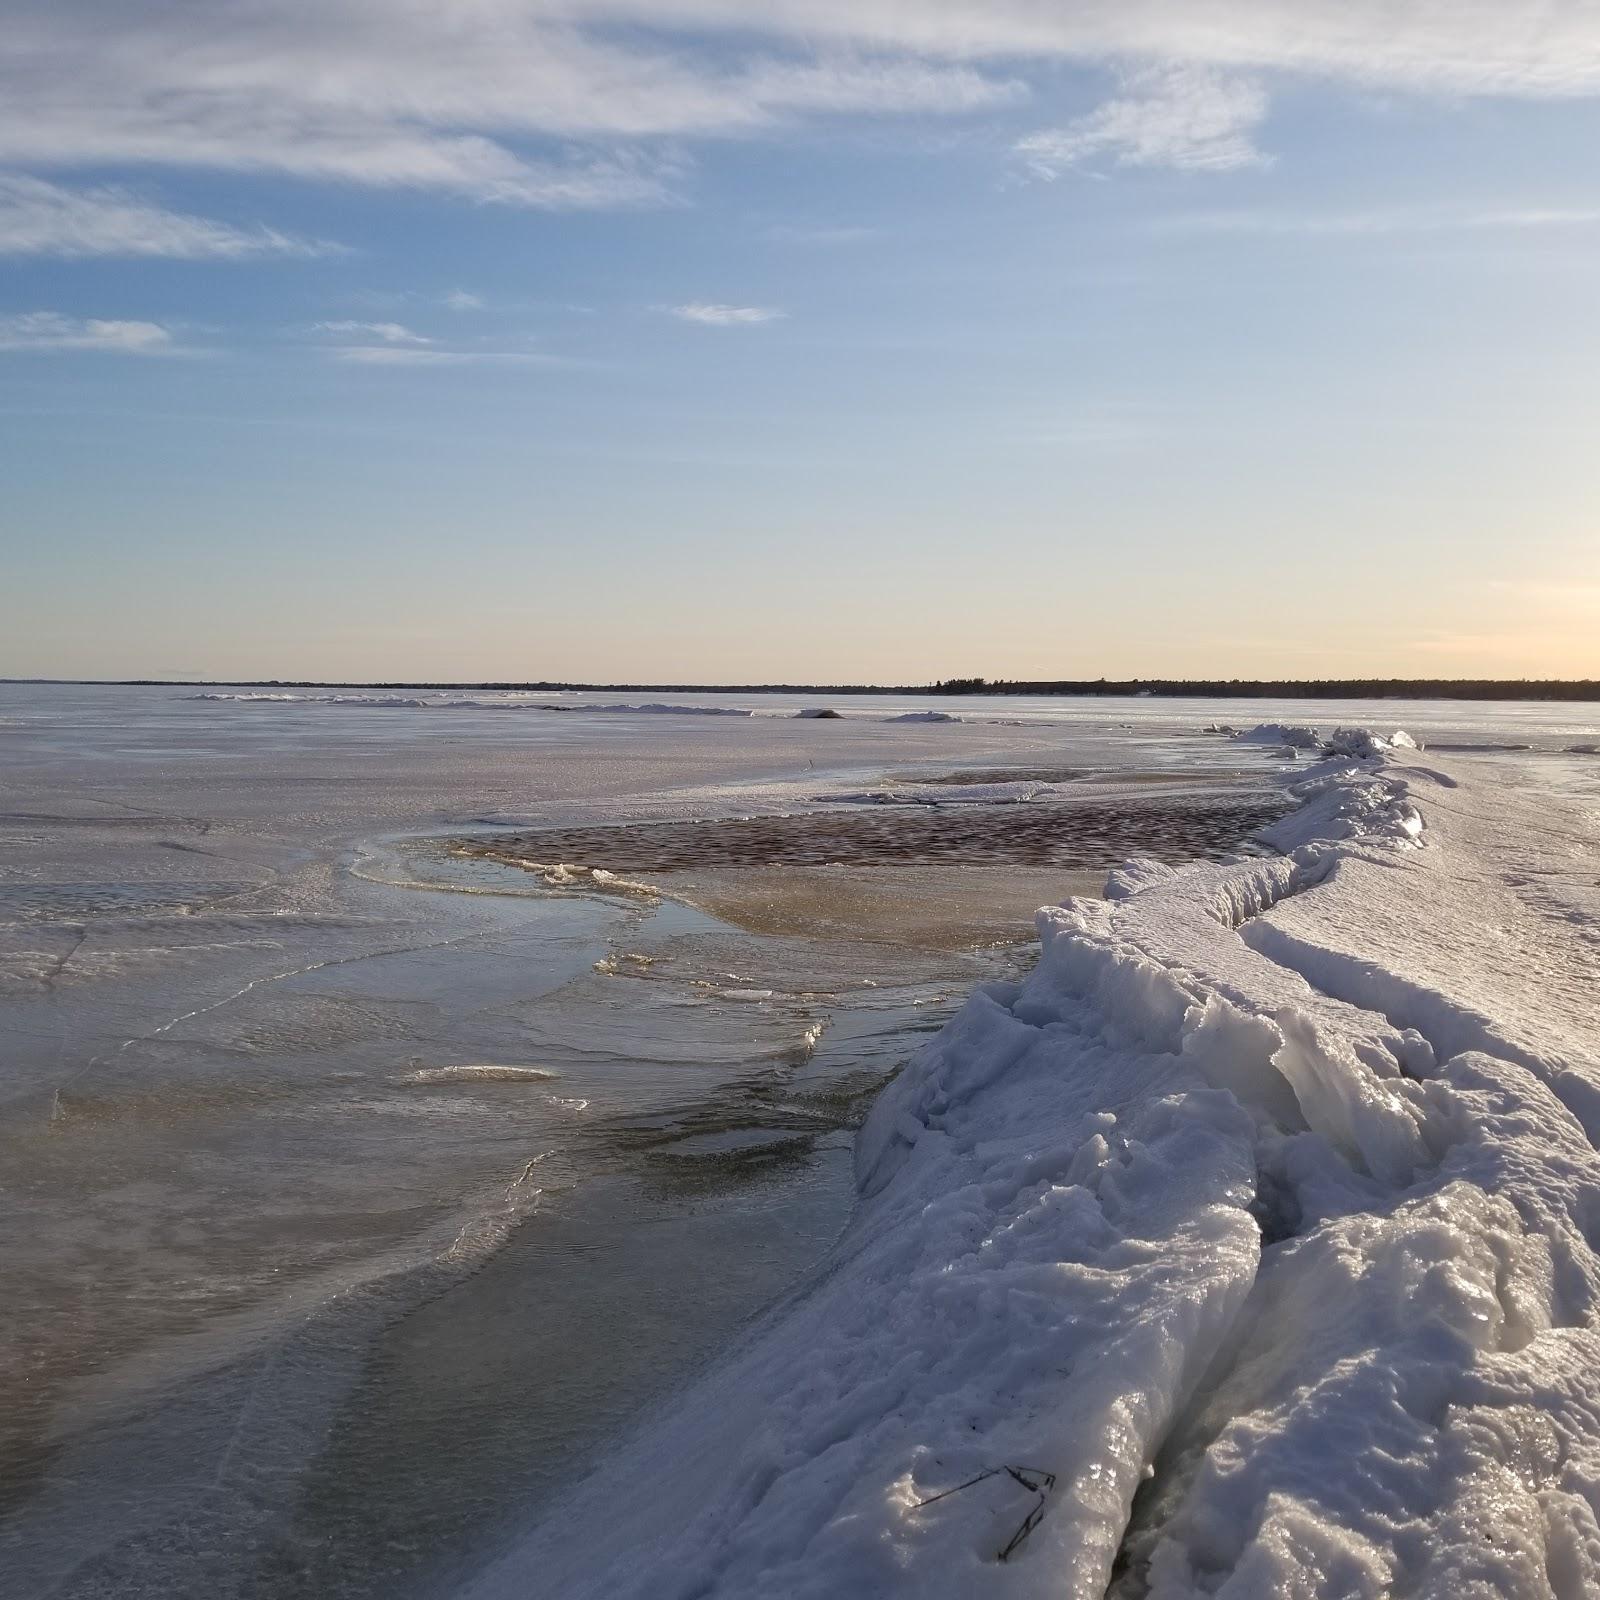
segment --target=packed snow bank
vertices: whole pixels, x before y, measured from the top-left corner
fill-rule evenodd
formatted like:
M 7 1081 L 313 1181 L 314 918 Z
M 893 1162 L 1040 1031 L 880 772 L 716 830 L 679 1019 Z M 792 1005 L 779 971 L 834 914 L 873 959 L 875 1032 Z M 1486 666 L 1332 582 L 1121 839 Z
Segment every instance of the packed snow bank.
M 815 1284 L 756 1329 L 740 1352 L 632 1440 L 471 1591 L 473 1596 L 845 1596 L 987 1597 L 1578 1596 L 1600 1591 L 1600 1064 L 1593 1055 L 1600 976 L 1595 816 L 1383 754 L 1323 761 L 1299 788 L 1302 809 L 1268 831 L 1282 856 L 1183 868 L 1134 860 L 1112 874 L 1106 901 L 1073 900 L 1040 913 L 1041 958 L 1025 983 L 986 985 L 879 1097 L 856 1143 L 860 1213 Z
M 899 714 L 886 718 L 887 723 L 959 723 L 964 719 L 960 716 L 946 711 L 924 711 Z

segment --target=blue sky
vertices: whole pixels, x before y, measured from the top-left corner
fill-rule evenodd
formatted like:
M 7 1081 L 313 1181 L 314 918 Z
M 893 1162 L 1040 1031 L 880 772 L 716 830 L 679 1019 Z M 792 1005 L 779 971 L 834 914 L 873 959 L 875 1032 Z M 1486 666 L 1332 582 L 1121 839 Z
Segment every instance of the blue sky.
M 0 674 L 735 680 L 1159 674 L 1594 674 L 1600 671 L 1600 321 L 1593 284 L 1600 261 L 1600 16 L 1591 7 L 1145 0 L 1066 6 L 1019 0 L 467 0 L 447 7 L 357 0 L 11 5 L 0 45 L 0 602 Z

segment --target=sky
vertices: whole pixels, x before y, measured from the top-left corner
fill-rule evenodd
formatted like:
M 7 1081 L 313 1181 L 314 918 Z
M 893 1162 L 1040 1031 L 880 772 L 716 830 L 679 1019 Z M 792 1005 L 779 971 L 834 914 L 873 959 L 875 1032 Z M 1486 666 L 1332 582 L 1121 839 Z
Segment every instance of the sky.
M 8 0 L 0 51 L 0 676 L 915 683 L 943 676 L 1600 676 L 1600 2 L 1575 0 Z

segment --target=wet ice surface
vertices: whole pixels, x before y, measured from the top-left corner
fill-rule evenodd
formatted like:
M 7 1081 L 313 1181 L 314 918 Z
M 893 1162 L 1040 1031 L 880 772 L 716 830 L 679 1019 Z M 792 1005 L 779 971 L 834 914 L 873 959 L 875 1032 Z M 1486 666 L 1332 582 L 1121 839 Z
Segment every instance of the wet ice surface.
M 530 1495 L 670 1371 L 787 1283 L 843 1224 L 849 1184 L 815 1185 L 812 1167 L 844 1159 L 844 1143 L 828 1144 L 949 982 L 951 965 L 881 963 L 884 981 L 813 1051 L 830 996 L 722 1003 L 727 940 L 688 912 L 473 895 L 473 931 L 385 927 L 382 952 L 342 957 L 306 937 L 325 963 L 237 994 L 155 1035 L 97 1055 L 7 1125 L 7 1166 L 27 1198 L 9 1255 L 11 1347 L 22 1354 L 6 1413 L 21 1570 L 41 1583 L 84 1557 L 83 1497 L 97 1503 L 97 1534 L 116 1549 L 74 1572 L 72 1593 L 359 1593 L 433 1563 L 503 1499 Z M 748 1131 L 750 1147 L 728 1154 L 676 1141 Z M 610 939 L 656 960 L 601 974 Z M 735 1267 L 690 1290 L 713 1243 Z M 538 1210 L 538 1228 L 510 1251 L 518 1225 Z
M 393 1595 L 437 1589 L 603 1453 L 621 1425 L 819 1259 L 851 1214 L 850 1132 L 877 1087 L 968 988 L 1016 958 L 1005 951 L 909 948 L 901 931 L 866 948 L 833 922 L 786 939 L 780 915 L 756 938 L 688 908 L 592 883 L 562 890 L 438 844 L 479 823 L 629 833 L 686 826 L 703 859 L 733 817 L 734 867 L 821 827 L 824 858 L 1044 868 L 1167 834 L 1171 854 L 1218 848 L 1280 763 L 1193 737 L 1215 707 L 998 705 L 1020 724 L 886 724 L 902 706 L 848 706 L 844 720 L 547 715 L 416 708 L 182 701 L 177 691 L 0 687 L 0 1014 L 5 1263 L 0 1449 L 6 1573 L 16 1594 Z M 1023 806 L 841 815 L 818 797 L 893 783 L 1079 782 L 1090 788 L 1072 858 L 1072 818 Z M 1536 735 L 1558 750 L 1600 729 L 1555 721 Z M 1593 758 L 1556 756 L 1575 783 L 1593 781 Z M 1152 804 L 1150 774 L 1193 794 Z M 1219 832 L 1175 843 L 1197 815 Z
M 716 866 L 867 866 L 896 862 L 1085 867 L 1148 852 L 1178 860 L 1224 852 L 1282 813 L 1285 804 L 1277 790 L 1245 788 L 1232 781 L 1222 793 L 1102 796 L 1059 793 L 1023 802 L 1007 798 L 986 803 L 966 799 L 951 805 L 854 806 L 803 815 L 713 822 L 657 822 L 623 827 L 543 830 L 491 839 L 482 847 L 509 859 L 594 866 L 631 875 Z

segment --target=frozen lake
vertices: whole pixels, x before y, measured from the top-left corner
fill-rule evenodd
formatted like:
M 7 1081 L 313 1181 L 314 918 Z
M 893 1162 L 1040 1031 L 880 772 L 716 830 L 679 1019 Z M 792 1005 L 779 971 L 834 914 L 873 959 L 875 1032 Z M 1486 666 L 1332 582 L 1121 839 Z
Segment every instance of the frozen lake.
M 850 1218 L 852 1132 L 872 1094 L 974 983 L 1027 962 L 1025 906 L 1081 887 L 1064 879 L 1136 851 L 1178 858 L 1240 841 L 1293 763 L 1275 751 L 1198 733 L 1212 722 L 1403 726 L 1432 745 L 1529 747 L 1508 756 L 1520 784 L 1600 797 L 1600 758 L 1565 752 L 1600 739 L 1596 706 L 682 696 L 667 702 L 752 716 L 618 710 L 644 696 L 395 696 L 421 704 L 197 699 L 186 689 L 0 685 L 0 1090 L 5 1191 L 0 1501 L 10 1594 L 400 1596 L 445 1590 L 603 1453 L 629 1419 L 712 1357 L 756 1311 L 803 1280 Z M 458 841 L 540 836 L 594 853 L 571 883 L 454 849 Z M 860 905 L 874 884 L 903 905 L 909 879 L 916 872 L 917 911 L 894 922 Z M 721 877 L 662 886 L 634 865 Z M 961 721 L 895 721 L 934 709 Z M 828 703 L 839 719 L 794 716 Z

